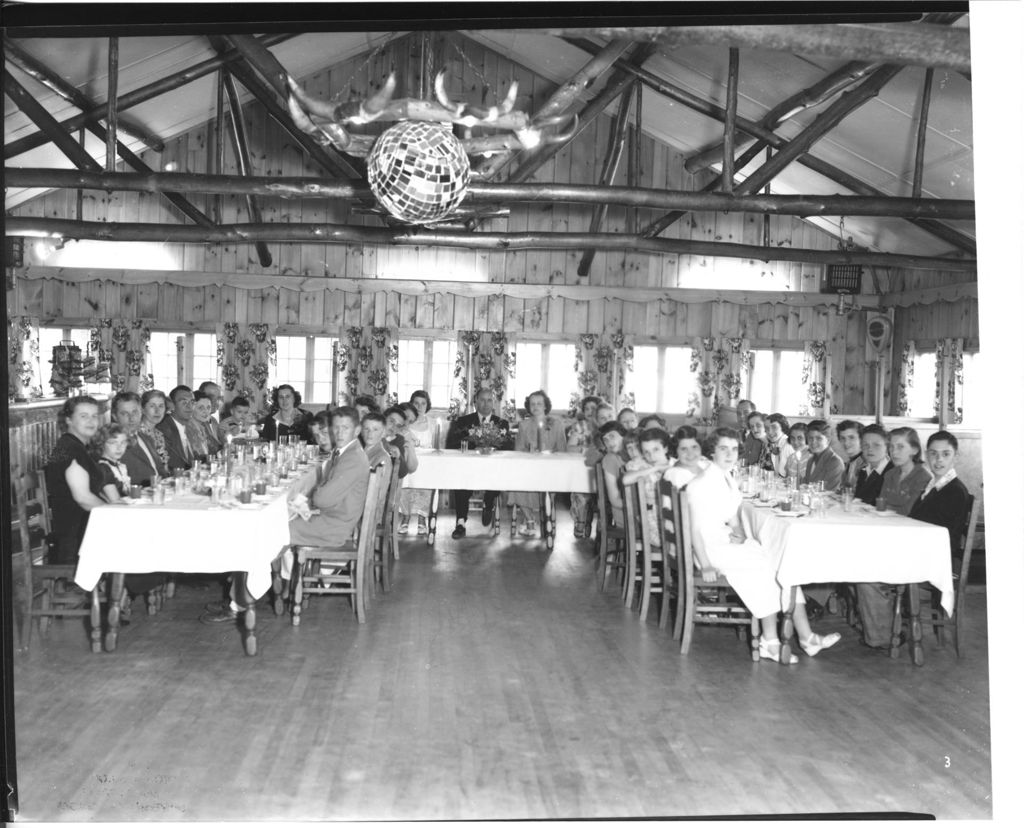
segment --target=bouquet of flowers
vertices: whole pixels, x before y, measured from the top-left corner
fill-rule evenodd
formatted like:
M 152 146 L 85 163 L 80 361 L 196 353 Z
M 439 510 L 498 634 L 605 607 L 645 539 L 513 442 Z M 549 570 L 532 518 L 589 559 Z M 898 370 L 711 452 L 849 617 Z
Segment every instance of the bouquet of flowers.
M 467 438 L 475 443 L 476 447 L 482 447 L 494 449 L 500 448 L 506 444 L 509 438 L 509 433 L 507 429 L 501 428 L 494 423 L 488 423 L 470 428 L 467 433 Z

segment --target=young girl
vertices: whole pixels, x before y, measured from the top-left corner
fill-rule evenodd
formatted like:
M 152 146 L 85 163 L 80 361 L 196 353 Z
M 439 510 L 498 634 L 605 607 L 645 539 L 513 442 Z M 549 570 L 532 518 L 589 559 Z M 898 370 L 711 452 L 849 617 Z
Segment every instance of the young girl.
M 416 391 L 412 396 L 410 403 L 403 404 L 401 408 L 406 416 L 406 428 L 404 436 L 415 452 L 415 447 L 421 447 L 425 450 L 430 450 L 430 422 L 426 415 L 430 408 L 429 397 L 425 391 Z M 429 514 L 432 491 L 425 489 L 405 488 L 401 489 L 399 505 L 400 523 L 397 533 L 404 534 L 409 533 L 412 515 L 417 515 L 417 521 L 416 534 L 424 535 L 428 533 L 427 518 Z
M 120 425 L 110 424 L 101 428 L 97 436 L 96 445 L 99 453 L 98 464 L 103 476 L 102 497 L 110 503 L 117 502 L 130 494 L 131 484 L 126 465 L 120 462 L 127 448 L 128 435 Z
M 647 509 L 646 518 L 652 545 L 661 546 L 658 514 L 656 507 L 658 500 L 658 484 L 662 476 L 673 464 L 669 457 L 670 438 L 667 432 L 659 428 L 647 428 L 639 432 L 638 439 L 642 456 L 627 462 L 622 482 L 625 486 L 636 482 L 645 487 Z

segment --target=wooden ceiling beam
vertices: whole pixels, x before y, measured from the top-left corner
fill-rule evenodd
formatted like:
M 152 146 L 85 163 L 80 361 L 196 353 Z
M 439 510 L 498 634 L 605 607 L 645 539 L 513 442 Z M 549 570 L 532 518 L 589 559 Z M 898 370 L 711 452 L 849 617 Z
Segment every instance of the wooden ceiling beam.
M 860 60 L 940 68 L 970 73 L 970 30 L 927 23 L 816 24 L 792 25 L 750 25 L 642 27 L 551 28 L 513 31 L 534 34 L 541 33 L 565 37 L 596 37 L 642 41 L 668 48 L 692 45 L 714 45 L 752 49 L 765 49 L 848 60 Z
M 665 189 L 550 183 L 504 183 L 470 182 L 465 203 L 523 202 L 597 204 L 610 203 L 643 208 L 671 208 L 717 212 L 743 212 L 802 216 L 824 216 L 936 217 L 954 220 L 972 220 L 975 215 L 974 201 L 966 200 L 885 197 L 793 195 L 735 195 Z M 6 167 L 3 172 L 7 186 L 151 192 L 213 193 L 282 198 L 321 198 L 363 200 L 373 196 L 367 185 L 340 182 L 332 178 L 207 175 L 192 173 L 156 173 L 144 174 L 91 172 L 42 168 Z
M 775 248 L 718 242 L 666 239 L 607 233 L 477 233 L 460 230 L 435 230 L 419 228 L 379 228 L 321 223 L 285 223 L 220 225 L 214 228 L 166 224 L 84 222 L 40 217 L 8 217 L 5 221 L 5 235 L 15 236 L 114 241 L 146 241 L 173 244 L 249 244 L 257 242 L 340 244 L 377 244 L 423 248 L 434 246 L 484 250 L 578 250 L 590 247 L 608 251 L 735 258 L 757 261 L 785 261 L 815 264 L 858 264 L 869 266 L 966 272 L 977 272 L 977 260 L 866 252 L 854 250 L 821 250 L 780 247 Z
M 206 60 L 147 85 L 119 96 L 116 102 L 117 109 L 120 112 L 176 89 L 215 71 L 228 62 L 237 61 L 242 57 L 233 49 L 230 53 Z M 50 139 L 40 131 L 4 145 L 4 159 L 10 159 L 47 143 Z M 104 102 L 95 105 L 90 110 L 60 122 L 65 131 L 70 132 L 76 131 L 88 123 L 100 120 L 106 117 L 108 103 Z M 265 36 L 263 44 L 268 46 L 277 44 L 297 36 L 291 32 Z
M 96 103 L 59 75 L 51 70 L 43 63 L 22 49 L 18 43 L 7 37 L 3 37 L 4 57 L 21 70 L 66 101 L 84 112 L 91 111 L 96 107 Z M 118 130 L 123 134 L 133 139 L 141 141 L 149 148 L 160 153 L 164 148 L 164 143 L 159 137 L 149 132 L 139 125 L 119 118 Z M 109 108 L 105 116 L 109 118 Z

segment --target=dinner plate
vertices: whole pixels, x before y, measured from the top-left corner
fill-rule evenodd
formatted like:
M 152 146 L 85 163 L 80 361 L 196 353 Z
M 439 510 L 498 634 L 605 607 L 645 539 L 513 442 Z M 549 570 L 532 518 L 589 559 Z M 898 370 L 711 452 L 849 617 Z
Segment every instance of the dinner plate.
M 892 517 L 897 516 L 901 514 L 893 510 L 888 510 L 880 512 L 876 510 L 872 507 L 869 513 L 879 517 Z
M 777 507 L 772 507 L 771 513 L 781 517 L 799 517 L 809 513 L 809 509 L 802 508 L 797 510 L 784 511 Z
M 237 508 L 241 509 L 250 510 L 257 510 L 262 508 L 263 504 L 259 503 L 238 503 Z
M 770 499 L 772 500 L 764 501 L 756 500 L 752 502 L 752 505 L 759 508 L 775 508 L 778 504 L 778 499 Z

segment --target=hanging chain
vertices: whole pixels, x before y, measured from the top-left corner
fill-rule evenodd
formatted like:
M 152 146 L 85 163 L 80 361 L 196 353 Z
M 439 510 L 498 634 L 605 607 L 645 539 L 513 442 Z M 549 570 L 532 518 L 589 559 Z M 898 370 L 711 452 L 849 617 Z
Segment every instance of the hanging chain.
M 350 73 L 350 77 L 348 83 L 348 98 L 357 97 L 353 87 L 353 82 L 369 64 L 372 60 L 380 54 L 397 36 L 395 33 L 391 33 L 374 49 L 369 53 L 363 62 Z M 340 92 L 333 97 L 336 99 L 340 98 Z M 368 88 L 366 94 L 370 94 Z
M 845 234 L 845 217 L 841 215 L 839 225 L 839 250 L 844 252 L 847 248 Z
M 476 77 L 480 84 L 481 88 L 481 105 L 485 104 L 486 94 L 490 87 L 489 83 L 480 72 L 477 68 L 474 62 L 469 59 L 460 45 L 457 41 L 453 43 L 462 60 L 464 66 L 468 66 Z M 494 93 L 497 94 L 497 89 Z

